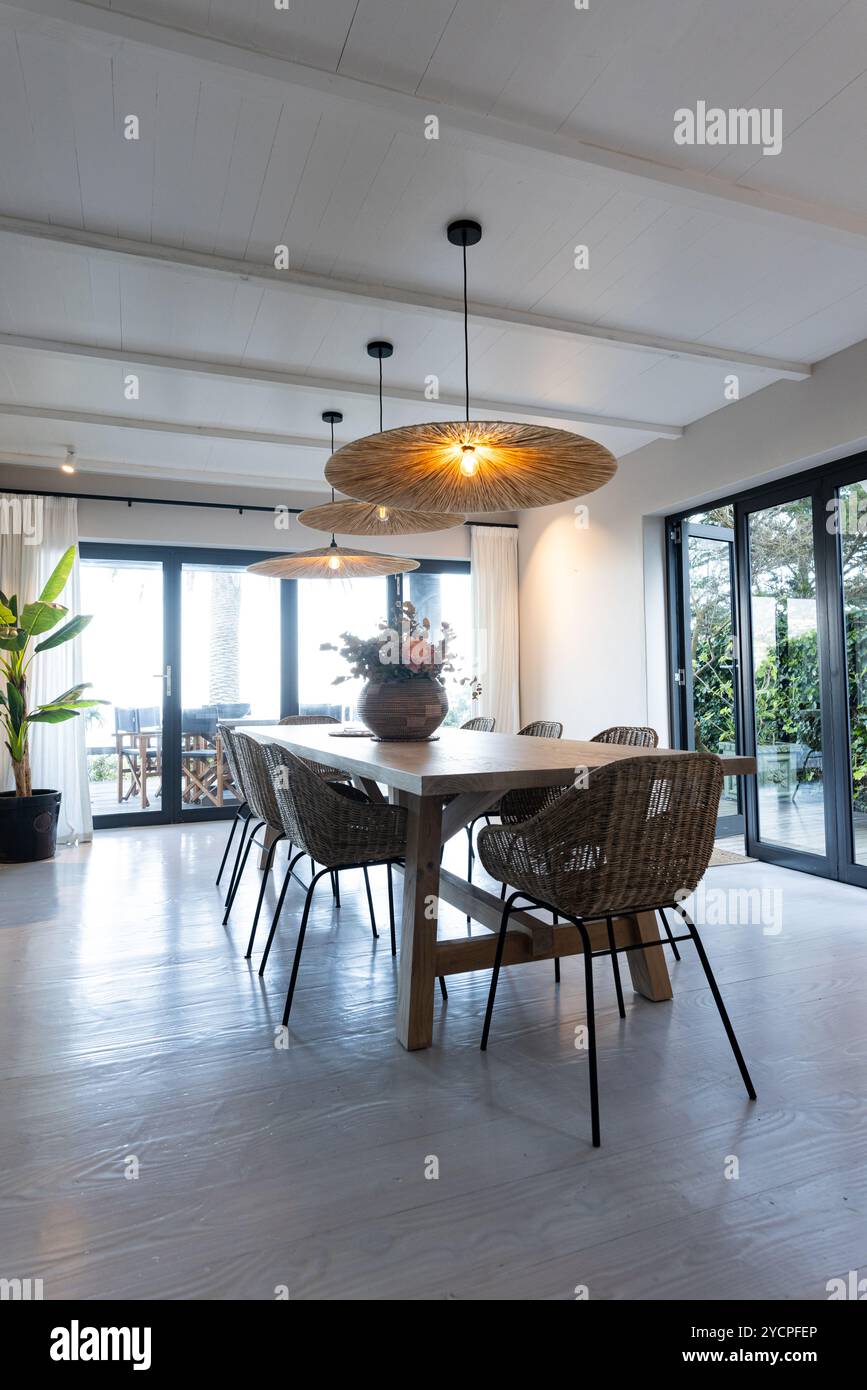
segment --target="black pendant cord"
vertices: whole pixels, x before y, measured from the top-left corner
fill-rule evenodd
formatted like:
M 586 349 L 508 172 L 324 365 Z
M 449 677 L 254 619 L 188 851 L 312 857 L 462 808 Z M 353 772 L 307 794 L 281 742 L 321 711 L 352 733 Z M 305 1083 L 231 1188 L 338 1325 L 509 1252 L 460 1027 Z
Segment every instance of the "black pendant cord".
M 383 433 L 383 374 L 382 355 L 379 358 L 379 432 Z
M 465 364 L 465 387 L 466 409 L 466 421 L 469 422 L 470 416 L 469 358 L 468 339 L 468 300 L 467 277 L 467 250 L 466 241 L 463 243 L 463 280 L 464 314 Z
M 332 417 L 330 422 L 331 438 L 331 454 L 334 455 L 334 421 Z M 335 501 L 335 490 L 333 486 L 331 488 L 331 501 L 333 505 Z M 332 531 L 331 542 L 332 547 L 336 545 L 335 535 Z

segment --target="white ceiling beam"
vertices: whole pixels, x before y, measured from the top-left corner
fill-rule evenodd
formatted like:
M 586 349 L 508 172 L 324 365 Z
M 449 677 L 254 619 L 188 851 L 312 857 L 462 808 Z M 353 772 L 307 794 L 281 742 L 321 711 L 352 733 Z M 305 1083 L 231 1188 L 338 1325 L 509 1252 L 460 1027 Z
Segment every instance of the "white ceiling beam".
M 244 365 L 80 343 L 0 333 L 0 348 L 101 361 L 127 366 L 142 366 L 162 371 L 187 373 L 236 381 L 279 386 L 327 395 L 336 409 L 341 395 L 378 399 L 379 389 L 375 382 L 313 376 Z M 584 426 L 631 430 L 667 438 L 680 438 L 683 434 L 683 426 L 595 414 L 563 408 L 558 405 L 472 398 L 473 412 L 477 419 L 487 414 L 546 420 L 563 420 Z M 383 400 L 413 402 L 421 411 L 451 406 L 464 411 L 464 396 L 441 393 L 436 401 L 427 401 L 421 390 L 388 385 L 383 387 Z
M 771 229 L 798 230 L 809 236 L 864 248 L 867 237 L 867 216 L 852 211 L 745 186 L 709 175 L 594 145 L 570 134 L 562 134 L 440 103 L 261 52 L 236 44 L 77 0 L 7 0 L 0 9 L 19 25 L 42 28 L 54 21 L 103 39 L 136 44 L 248 79 L 307 90 L 324 100 L 377 111 L 424 140 L 424 119 L 433 114 L 439 118 L 441 139 L 580 178 L 592 177 L 659 199 L 731 217 L 748 218 Z
M 306 437 L 270 432 L 238 429 L 216 425 L 202 425 L 71 409 L 28 405 L 0 402 L 0 418 L 7 417 L 57 421 L 66 423 L 188 436 L 225 441 L 275 445 L 285 448 L 314 449 L 330 453 L 330 441 L 321 437 Z
M 171 269 L 238 278 L 246 282 L 320 298 L 361 303 L 379 309 L 419 309 L 437 317 L 463 317 L 463 301 L 393 286 L 372 286 L 343 278 L 292 270 L 280 271 L 272 266 L 248 263 L 239 259 L 8 216 L 0 215 L 0 233 L 48 242 L 100 254 L 153 263 Z M 510 330 L 518 328 L 578 340 L 592 346 L 623 348 L 676 358 L 766 371 L 780 378 L 801 380 L 811 376 L 811 364 L 733 349 L 723 346 L 614 328 L 473 301 L 468 305 L 472 320 Z

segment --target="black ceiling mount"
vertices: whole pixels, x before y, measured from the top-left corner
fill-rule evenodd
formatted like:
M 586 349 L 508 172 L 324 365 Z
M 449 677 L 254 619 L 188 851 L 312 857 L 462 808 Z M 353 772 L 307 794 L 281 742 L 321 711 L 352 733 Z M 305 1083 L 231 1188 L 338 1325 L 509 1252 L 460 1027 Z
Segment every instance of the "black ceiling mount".
M 447 228 L 447 236 L 450 243 L 457 246 L 465 247 L 477 245 L 482 237 L 482 226 L 477 222 L 470 219 L 459 219 L 450 223 Z
M 366 348 L 368 355 L 381 361 L 392 356 L 394 349 L 392 342 L 382 340 L 374 340 L 367 343 Z
M 337 424 L 342 422 L 343 418 L 342 412 L 334 410 L 323 411 L 321 418 L 324 422 L 332 425 Z

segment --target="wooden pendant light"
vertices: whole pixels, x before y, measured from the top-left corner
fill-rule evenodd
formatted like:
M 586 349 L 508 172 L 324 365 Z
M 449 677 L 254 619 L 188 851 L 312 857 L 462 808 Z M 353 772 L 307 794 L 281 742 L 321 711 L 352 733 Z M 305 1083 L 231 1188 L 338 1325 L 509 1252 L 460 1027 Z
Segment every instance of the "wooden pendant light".
M 459 422 L 427 423 L 386 431 L 351 442 L 332 455 L 324 474 L 333 487 L 358 499 L 391 507 L 452 512 L 487 512 L 543 506 L 584 495 L 606 484 L 617 470 L 615 457 L 600 443 L 568 431 L 543 426 L 494 421 L 470 421 L 467 273 L 466 249 L 481 240 L 481 225 L 466 219 L 451 223 L 447 230 L 449 242 L 462 248 L 463 266 L 466 420 Z
M 463 524 L 465 517 L 460 513 L 446 513 L 388 507 L 376 498 L 370 501 L 335 500 L 332 487 L 332 502 L 302 511 L 298 518 L 301 524 L 316 530 L 336 532 L 352 535 L 393 535 L 423 533 L 448 529 Z M 381 434 L 383 419 L 383 360 L 392 356 L 394 347 L 389 341 L 375 340 L 367 343 L 366 354 L 379 361 L 379 413 Z

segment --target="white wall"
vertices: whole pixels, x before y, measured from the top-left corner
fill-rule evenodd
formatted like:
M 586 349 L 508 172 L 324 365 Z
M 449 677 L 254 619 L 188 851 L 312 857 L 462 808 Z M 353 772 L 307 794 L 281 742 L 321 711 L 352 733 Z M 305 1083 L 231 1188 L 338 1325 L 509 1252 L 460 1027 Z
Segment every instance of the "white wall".
M 624 458 L 612 483 L 585 499 L 590 511 L 589 530 L 576 529 L 573 503 L 520 514 L 519 551 L 521 598 L 521 719 L 560 718 L 569 737 L 590 737 L 605 726 L 620 723 L 650 723 L 668 738 L 663 516 L 738 491 L 750 485 L 856 452 L 867 444 L 867 340 L 819 364 L 810 379 L 800 382 L 779 382 L 690 426 L 680 440 L 660 440 Z

